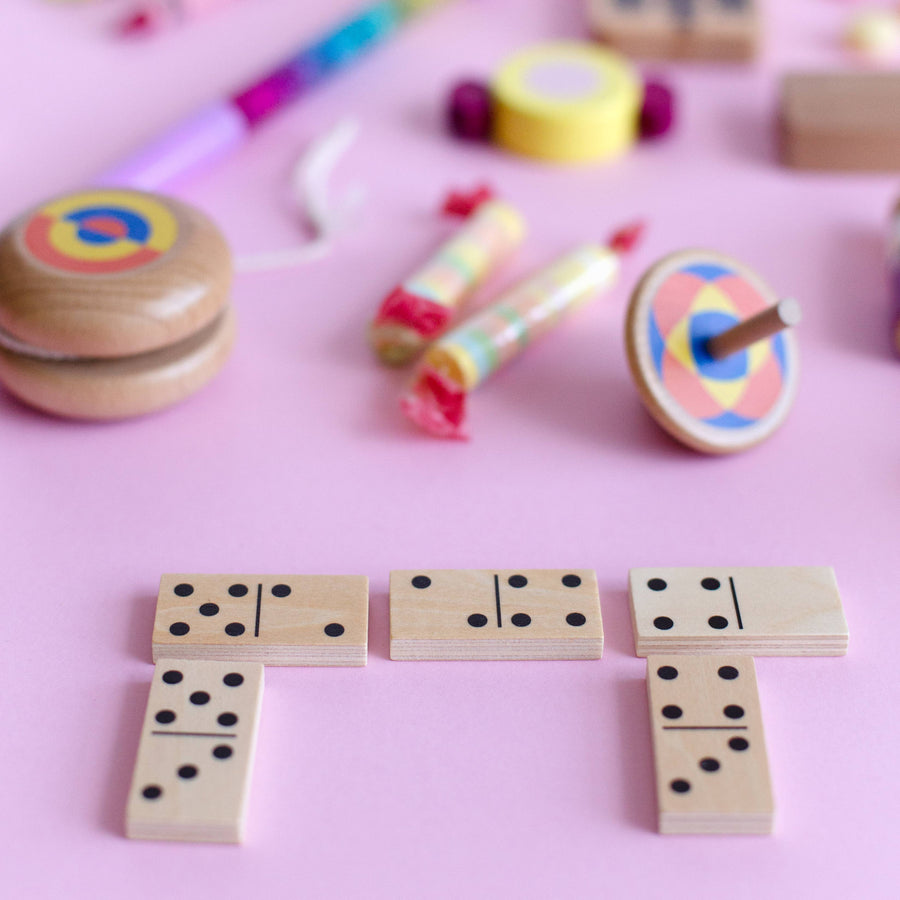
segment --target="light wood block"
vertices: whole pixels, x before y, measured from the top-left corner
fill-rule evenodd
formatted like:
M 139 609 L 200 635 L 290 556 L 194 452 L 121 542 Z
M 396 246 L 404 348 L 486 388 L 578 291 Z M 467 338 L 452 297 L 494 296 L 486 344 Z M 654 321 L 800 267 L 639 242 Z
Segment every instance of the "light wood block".
M 578 659 L 600 659 L 603 653 L 603 632 L 596 575 L 592 570 L 415 570 L 390 572 L 391 658 L 395 660 Z
M 212 574 L 164 574 L 161 579 L 153 637 L 153 659 L 172 655 L 182 658 L 257 661 L 269 665 L 298 666 L 363 666 L 367 663 L 368 579 L 364 576 Z
M 782 160 L 786 165 L 803 169 L 862 171 L 900 171 L 900 74 L 893 72 L 810 72 L 787 74 L 782 83 L 779 120 Z
M 759 8 L 755 0 L 586 0 L 590 27 L 594 36 L 628 54 L 640 57 L 664 59 L 699 59 L 737 62 L 751 60 L 757 53 L 761 31 Z
M 757 656 L 834 656 L 846 654 L 849 634 L 834 573 L 830 567 L 713 567 L 705 568 L 634 568 L 629 572 L 629 592 L 637 657 L 656 653 L 747 653 Z
M 237 843 L 243 839 L 264 680 L 263 666 L 255 663 L 164 659 L 155 668 L 126 813 L 126 831 L 129 838 Z
M 766 834 L 772 832 L 774 807 L 753 658 L 734 656 L 687 657 L 681 656 L 652 656 L 647 659 L 647 684 L 655 762 L 660 833 L 729 834 Z

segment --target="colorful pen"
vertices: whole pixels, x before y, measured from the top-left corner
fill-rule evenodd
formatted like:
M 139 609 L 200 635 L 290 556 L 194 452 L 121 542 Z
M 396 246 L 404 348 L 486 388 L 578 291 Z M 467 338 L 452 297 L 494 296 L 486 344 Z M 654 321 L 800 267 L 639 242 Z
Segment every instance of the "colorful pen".
M 447 0 L 380 0 L 304 49 L 256 83 L 235 95 L 205 107 L 146 148 L 102 176 L 101 184 L 127 186 L 147 190 L 155 190 L 193 167 L 223 155 L 240 144 L 250 131 L 277 111 L 319 83 L 354 62 L 370 49 L 386 41 L 413 15 Z

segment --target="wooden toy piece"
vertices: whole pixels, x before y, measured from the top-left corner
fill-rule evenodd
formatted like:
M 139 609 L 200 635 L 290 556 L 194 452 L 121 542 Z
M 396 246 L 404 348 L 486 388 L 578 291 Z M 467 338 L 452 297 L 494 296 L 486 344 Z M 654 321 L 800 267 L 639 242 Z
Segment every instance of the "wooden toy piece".
M 637 657 L 659 652 L 697 654 L 725 652 L 748 653 L 757 656 L 834 656 L 846 654 L 849 634 L 834 573 L 829 567 L 714 567 L 706 568 L 635 568 L 629 572 L 629 593 Z
M 800 319 L 796 301 L 781 301 L 753 270 L 732 258 L 707 250 L 686 250 L 665 257 L 648 270 L 634 290 L 626 317 L 625 340 L 630 369 L 641 398 L 651 415 L 670 434 L 693 449 L 710 453 L 730 453 L 744 450 L 767 438 L 783 423 L 794 400 L 798 376 L 797 349 L 791 332 L 784 329 Z
M 97 189 L 59 197 L 20 217 L 0 233 L 0 379 L 18 398 L 48 412 L 80 418 L 116 418 L 149 412 L 177 402 L 207 382 L 224 364 L 234 339 L 234 319 L 227 304 L 232 272 L 230 253 L 218 229 L 205 215 L 178 201 L 133 190 Z
M 0 380 L 11 393 L 30 405 L 47 412 L 72 418 L 101 420 L 125 418 L 149 413 L 175 404 L 203 387 L 221 370 L 228 358 L 235 339 L 235 316 L 230 306 L 225 308 L 220 316 L 200 331 L 171 347 L 148 353 L 119 359 L 63 360 L 44 360 L 0 348 Z
M 543 160 L 557 162 L 585 162 L 611 159 L 624 153 L 636 139 L 643 92 L 641 80 L 629 62 L 614 51 L 578 42 L 558 42 L 529 47 L 513 55 L 498 71 L 491 84 L 493 103 L 493 141 L 507 150 Z
M 154 661 L 167 656 L 194 659 L 253 661 L 282 666 L 364 666 L 367 660 L 368 578 L 363 576 L 293 575 L 234 575 L 164 574 L 161 580 L 152 640 Z
M 769 834 L 773 828 L 774 806 L 753 657 L 746 656 L 718 656 L 704 657 L 650 656 L 647 661 L 647 683 L 656 772 L 659 832 L 665 834 Z
M 126 813 L 126 833 L 129 838 L 239 843 L 243 837 L 264 680 L 262 664 L 166 659 L 157 664 L 150 692 Z
M 801 310 L 798 302 L 792 298 L 786 298 L 734 326 L 708 339 L 705 349 L 714 360 L 723 360 L 789 327 L 793 327 L 801 321 Z
M 596 574 L 590 570 L 411 570 L 390 573 L 391 658 L 395 660 L 451 660 L 600 659 L 603 653 L 603 633 Z
M 785 165 L 806 169 L 859 171 L 900 171 L 900 72 L 813 72 L 787 74 L 782 82 L 779 117 L 781 156 Z
M 597 38 L 629 55 L 661 59 L 694 59 L 739 62 L 749 61 L 757 55 L 761 29 L 758 4 L 753 0 L 587 0 L 587 9 L 591 31 Z

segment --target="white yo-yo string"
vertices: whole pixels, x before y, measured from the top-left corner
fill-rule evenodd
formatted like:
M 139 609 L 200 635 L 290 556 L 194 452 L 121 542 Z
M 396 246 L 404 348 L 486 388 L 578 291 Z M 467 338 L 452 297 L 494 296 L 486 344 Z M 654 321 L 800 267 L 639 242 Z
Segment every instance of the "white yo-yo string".
M 304 246 L 254 254 L 238 256 L 235 264 L 237 272 L 268 271 L 301 265 L 322 257 L 330 251 L 334 239 L 347 228 L 350 221 L 365 199 L 365 189 L 358 184 L 350 187 L 337 202 L 331 198 L 329 188 L 331 172 L 358 136 L 359 126 L 354 119 L 344 119 L 325 134 L 313 141 L 296 163 L 291 178 L 291 186 L 295 201 L 314 231 L 316 237 Z

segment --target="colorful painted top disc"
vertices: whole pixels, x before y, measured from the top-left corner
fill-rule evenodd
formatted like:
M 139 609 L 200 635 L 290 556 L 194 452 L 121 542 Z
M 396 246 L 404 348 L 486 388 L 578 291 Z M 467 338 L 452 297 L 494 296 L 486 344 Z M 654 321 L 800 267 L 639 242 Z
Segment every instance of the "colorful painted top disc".
M 128 189 L 92 189 L 56 197 L 20 217 L 0 233 L 0 330 L 20 348 L 82 358 L 118 358 L 170 346 L 208 326 L 222 311 L 227 302 L 232 274 L 231 254 L 220 231 L 206 215 L 184 203 L 168 197 Z
M 63 197 L 40 207 L 24 224 L 22 237 L 25 247 L 35 259 L 52 268 L 66 272 L 96 274 L 129 271 L 148 264 L 172 248 L 178 236 L 178 223 L 172 211 L 155 196 L 117 190 L 81 192 Z
M 708 340 L 778 303 L 778 298 L 751 268 L 713 251 L 687 250 L 664 257 L 645 274 L 632 295 L 626 322 L 626 347 L 632 374 L 646 407 L 663 428 L 692 448 L 709 453 L 737 452 L 764 440 L 783 423 L 793 401 L 798 377 L 797 347 L 792 333 L 784 330 L 723 359 L 713 359 L 706 348 Z

